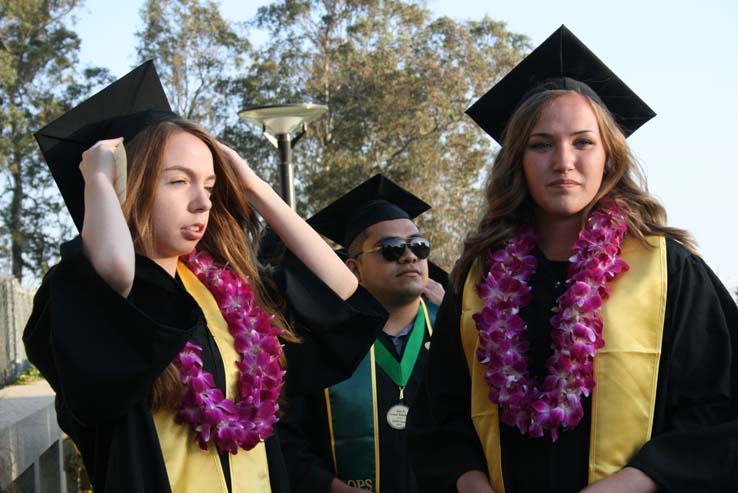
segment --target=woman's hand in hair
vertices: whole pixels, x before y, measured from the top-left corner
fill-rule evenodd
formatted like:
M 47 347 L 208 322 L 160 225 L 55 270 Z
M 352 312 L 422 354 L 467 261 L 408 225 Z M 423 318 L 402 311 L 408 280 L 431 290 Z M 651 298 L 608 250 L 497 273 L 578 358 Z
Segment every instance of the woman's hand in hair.
M 116 146 L 122 142 L 122 138 L 99 141 L 83 153 L 80 168 L 85 182 L 84 195 L 85 211 L 81 235 L 85 254 L 96 271 L 111 288 L 124 297 L 129 294 L 133 283 L 135 268 L 135 255 L 130 233 L 121 208 L 115 188 L 115 173 L 114 154 Z
M 315 274 L 339 296 L 344 300 L 349 298 L 357 289 L 358 283 L 354 275 L 321 237 L 283 201 L 268 183 L 259 178 L 243 159 L 233 150 L 220 143 L 222 152 L 237 173 L 247 199 L 251 205 L 265 220 L 280 237 L 290 251 L 295 255 Z
M 225 145 L 219 142 L 218 143 L 221 150 L 229 163 L 236 173 L 242 186 L 247 193 L 253 192 L 260 182 L 262 181 L 251 168 L 246 160 L 239 155 L 236 151 Z

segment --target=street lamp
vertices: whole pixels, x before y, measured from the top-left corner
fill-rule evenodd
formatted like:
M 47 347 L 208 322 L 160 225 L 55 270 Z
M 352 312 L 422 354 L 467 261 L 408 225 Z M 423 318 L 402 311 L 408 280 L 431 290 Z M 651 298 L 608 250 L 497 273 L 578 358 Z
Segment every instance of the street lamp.
M 290 207 L 295 208 L 292 158 L 292 149 L 307 130 L 307 125 L 320 117 L 328 110 L 328 106 L 306 103 L 259 106 L 246 109 L 238 113 L 239 117 L 261 127 L 264 135 L 274 147 L 279 150 L 280 160 L 280 182 L 281 196 Z M 290 135 L 300 128 L 299 132 L 294 138 L 290 139 Z

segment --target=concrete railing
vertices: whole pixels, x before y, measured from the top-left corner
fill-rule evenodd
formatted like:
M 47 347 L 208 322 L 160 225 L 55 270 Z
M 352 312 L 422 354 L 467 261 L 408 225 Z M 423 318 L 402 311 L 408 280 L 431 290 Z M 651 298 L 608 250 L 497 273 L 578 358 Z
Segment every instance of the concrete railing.
M 0 279 L 0 387 L 10 384 L 17 378 L 19 373 L 29 366 L 22 340 L 22 331 L 31 312 L 34 292 L 22 288 L 15 278 L 3 276 Z
M 29 367 L 22 339 L 22 333 L 32 309 L 33 292 L 22 288 L 15 278 L 2 276 L 0 280 L 0 492 L 27 493 L 65 493 L 75 491 L 68 489 L 64 465 L 65 454 L 62 433 L 57 424 L 54 402 L 54 392 L 44 380 L 22 385 L 8 385 L 16 380 L 20 372 Z
M 57 424 L 54 402 L 54 393 L 46 381 L 42 380 L 33 383 L 8 386 L 0 390 L 0 491 L 14 491 L 20 493 L 67 493 L 67 481 L 64 469 L 64 450 L 61 432 Z

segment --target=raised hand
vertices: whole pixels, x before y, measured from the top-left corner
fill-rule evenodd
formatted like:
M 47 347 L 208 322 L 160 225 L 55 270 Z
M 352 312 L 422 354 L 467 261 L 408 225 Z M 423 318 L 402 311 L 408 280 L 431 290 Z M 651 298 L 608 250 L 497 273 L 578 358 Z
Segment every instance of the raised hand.
M 120 196 L 115 186 L 117 180 L 122 181 L 121 188 L 125 190 L 126 173 L 116 176 L 115 154 L 117 146 L 123 142 L 122 138 L 99 141 L 83 153 L 80 167 L 85 183 L 84 197 L 85 213 L 81 234 L 85 254 L 97 272 L 107 284 L 122 296 L 126 297 L 132 288 L 135 266 L 135 255 L 131 236 L 120 205 Z
M 235 150 L 219 142 L 217 143 L 231 166 L 235 171 L 242 185 L 247 192 L 253 191 L 253 190 L 260 180 L 256 174 L 251 168 L 246 160 L 239 155 Z
M 293 253 L 328 286 L 343 299 L 348 299 L 358 286 L 356 278 L 322 238 L 282 200 L 269 184 L 262 180 L 234 150 L 220 143 L 220 148 L 238 176 L 246 197 L 250 204 L 266 221 L 281 238 L 289 250 Z
M 116 181 L 115 156 L 116 147 L 123 142 L 123 137 L 118 138 L 102 140 L 96 143 L 82 154 L 82 161 L 79 166 L 85 182 L 88 183 L 94 179 L 100 177 L 108 178 L 107 179 L 111 185 L 115 186 Z

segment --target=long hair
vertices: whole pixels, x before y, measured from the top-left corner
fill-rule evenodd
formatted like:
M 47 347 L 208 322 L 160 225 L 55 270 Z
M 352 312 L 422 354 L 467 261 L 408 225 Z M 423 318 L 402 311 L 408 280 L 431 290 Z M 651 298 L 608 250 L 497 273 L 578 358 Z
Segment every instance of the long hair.
M 662 235 L 677 241 L 691 251 L 695 252 L 695 243 L 687 231 L 666 226 L 666 212 L 662 205 L 648 192 L 644 175 L 630 149 L 622 132 L 609 111 L 587 95 L 575 90 L 549 90 L 533 94 L 521 104 L 509 121 L 503 135 L 502 147 L 496 157 L 488 175 L 484 193 L 485 200 L 479 226 L 465 238 L 463 251 L 451 274 L 454 287 L 460 293 L 463 288 L 466 276 L 474 260 L 483 256 L 488 250 L 501 248 L 505 241 L 512 237 L 523 223 L 532 222 L 534 202 L 528 190 L 522 162 L 528 140 L 544 109 L 554 100 L 566 94 L 577 93 L 588 99 L 597 120 L 607 158 L 606 172 L 599 190 L 591 202 L 585 207 L 582 217 L 582 227 L 591 211 L 597 208 L 604 198 L 617 201 L 625 209 L 628 234 L 644 242 L 647 235 Z
M 227 265 L 244 280 L 248 280 L 254 291 L 255 303 L 275 316 L 275 323 L 283 329 L 283 339 L 293 342 L 297 340 L 277 308 L 279 304 L 278 300 L 271 299 L 259 274 L 259 266 L 253 245 L 258 245 L 260 227 L 257 217 L 240 188 L 237 175 L 226 159 L 213 137 L 196 124 L 183 119 L 175 119 L 156 124 L 137 135 L 126 147 L 128 163 L 127 197 L 122 206 L 131 234 L 135 251 L 146 256 L 153 251 L 152 210 L 160 176 L 166 143 L 175 133 L 186 132 L 200 139 L 209 149 L 213 157 L 214 170 L 217 177 L 211 197 L 212 206 L 210 210 L 208 225 L 197 247 L 206 250 L 222 265 Z M 171 363 L 155 382 L 152 394 L 152 408 L 173 407 L 178 403 L 182 390 L 178 369 Z

